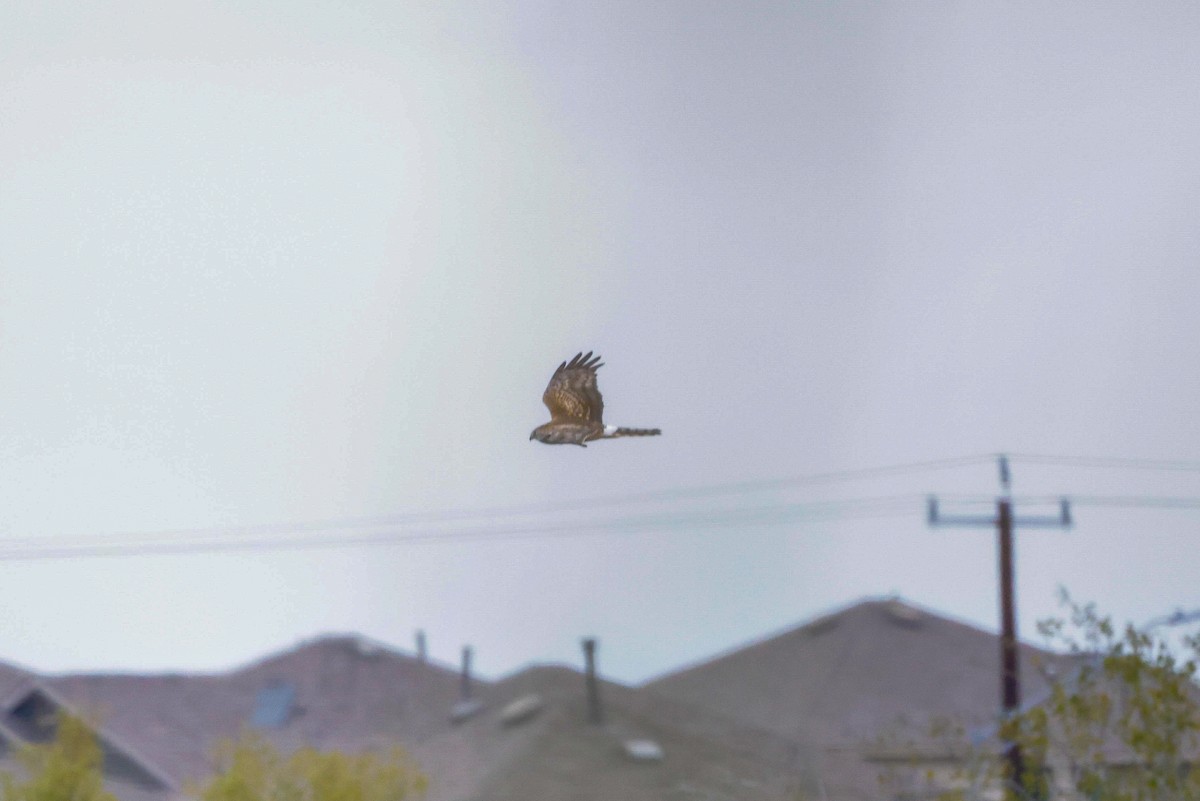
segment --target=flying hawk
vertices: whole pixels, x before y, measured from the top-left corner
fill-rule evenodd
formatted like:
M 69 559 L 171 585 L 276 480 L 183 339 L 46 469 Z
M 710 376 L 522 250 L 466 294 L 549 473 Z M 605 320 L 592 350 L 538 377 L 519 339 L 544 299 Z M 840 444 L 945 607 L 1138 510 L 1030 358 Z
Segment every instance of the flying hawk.
M 644 429 L 607 426 L 602 421 L 603 401 L 597 386 L 596 372 L 601 365 L 600 356 L 579 353 L 568 362 L 561 363 L 554 373 L 543 395 L 543 401 L 551 412 L 551 421 L 534 429 L 529 438 L 548 444 L 575 444 L 585 448 L 588 441 L 607 438 L 660 435 L 660 429 Z

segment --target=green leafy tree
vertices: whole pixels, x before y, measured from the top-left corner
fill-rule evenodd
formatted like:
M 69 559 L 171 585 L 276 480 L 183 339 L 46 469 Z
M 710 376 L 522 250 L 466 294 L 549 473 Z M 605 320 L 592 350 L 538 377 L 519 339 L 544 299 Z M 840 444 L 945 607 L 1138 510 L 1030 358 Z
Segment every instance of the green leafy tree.
M 409 756 L 399 747 L 383 752 L 371 751 L 355 754 L 304 748 L 286 756 L 260 735 L 249 732 L 235 740 L 222 743 L 217 750 L 218 774 L 193 792 L 200 801 L 399 801 L 423 796 L 428 781 Z
M 1119 628 L 1110 617 L 1099 614 L 1094 604 L 1077 604 L 1064 590 L 1061 601 L 1069 610 L 1069 619 L 1044 620 L 1038 628 L 1051 646 L 1074 655 L 1078 662 L 1075 670 L 1050 676 L 1050 697 L 1004 724 L 1001 734 L 1021 744 L 1027 755 L 1026 789 L 1040 797 L 1048 797 L 1057 789 L 1091 801 L 1200 801 L 1200 771 L 1194 764 L 1200 756 L 1200 688 L 1196 681 L 1200 642 L 1195 635 L 1184 637 L 1182 646 L 1174 645 L 1156 632 L 1131 625 Z M 1042 767 L 1053 768 L 1057 787 L 1050 786 L 1051 777 Z
M 1000 725 L 990 743 L 970 744 L 964 726 L 941 727 L 940 731 L 925 733 L 924 742 L 942 741 L 936 751 L 942 759 L 950 755 L 958 766 L 952 777 L 934 781 L 932 772 L 914 758 L 902 774 L 893 767 L 886 779 L 894 784 L 899 777 L 907 790 L 941 801 L 979 801 L 1001 795 L 1009 801 L 1200 801 L 1200 685 L 1196 684 L 1200 637 L 1193 634 L 1174 644 L 1158 632 L 1130 625 L 1119 627 L 1092 604 L 1076 603 L 1064 590 L 1060 598 L 1067 611 L 1066 617 L 1041 622 L 1038 628 L 1050 649 L 1073 658 L 1040 666 L 1051 691 Z M 1014 782 L 1001 755 L 1005 743 L 1018 743 L 1024 766 L 1021 783 Z M 947 730 L 958 734 L 945 741 Z
M 92 729 L 82 718 L 63 713 L 58 717 L 54 739 L 48 743 L 23 746 L 16 753 L 19 770 L 18 774 L 0 774 L 0 798 L 4 801 L 116 801 L 115 797 L 103 789 L 103 753 Z

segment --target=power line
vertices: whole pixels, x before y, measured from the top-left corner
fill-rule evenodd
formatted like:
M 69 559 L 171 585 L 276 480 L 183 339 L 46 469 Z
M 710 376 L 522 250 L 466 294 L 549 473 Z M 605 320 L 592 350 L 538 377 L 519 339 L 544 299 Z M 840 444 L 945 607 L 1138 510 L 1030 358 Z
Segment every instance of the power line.
M 399 512 L 376 516 L 357 516 L 293 522 L 278 522 L 250 525 L 112 532 L 105 536 L 135 538 L 166 536 L 187 537 L 230 537 L 421 525 L 504 518 L 534 517 L 557 513 L 661 502 L 689 501 L 831 483 L 889 477 L 946 469 L 990 461 L 995 457 L 989 453 L 943 459 L 921 461 L 875 467 L 816 473 L 785 478 L 716 484 L 576 499 L 522 506 L 515 505 L 417 512 Z
M 987 454 L 858 469 L 817 473 L 788 478 L 722 484 L 569 500 L 555 503 L 341 518 L 248 526 L 168 529 L 142 532 L 121 532 L 85 538 L 50 537 L 0 541 L 0 561 L 240 551 L 346 547 L 359 545 L 573 537 L 623 533 L 776 526 L 812 520 L 891 516 L 916 512 L 927 495 L 896 495 L 706 509 L 688 508 L 675 503 L 675 508 L 599 519 L 552 519 L 556 513 L 614 508 L 650 503 L 687 502 L 736 494 L 892 476 L 964 466 L 997 458 Z M 1072 495 L 1010 497 L 1010 502 L 1063 504 L 1088 506 L 1200 510 L 1200 497 Z M 1199 463 L 1014 454 L 1011 459 L 1141 466 L 1150 469 L 1199 469 Z M 995 504 L 998 499 L 987 495 L 940 496 L 957 505 Z
M 1200 509 L 1200 497 L 1139 496 L 1070 495 L 1071 504 L 1109 507 L 1179 509 Z
M 417 530 L 395 530 L 353 533 L 337 536 L 327 533 L 296 532 L 298 535 L 262 537 L 239 540 L 226 538 L 190 540 L 174 537 L 135 542 L 111 539 L 73 540 L 56 539 L 28 540 L 0 546 L 0 561 L 23 561 L 48 559 L 187 554 L 238 551 L 287 550 L 425 542 L 436 543 L 544 538 L 565 539 L 575 537 L 658 531 L 664 532 L 730 528 L 767 527 L 793 523 L 851 518 L 882 517 L 911 514 L 923 496 L 902 495 L 795 504 L 786 504 L 685 514 L 672 513 L 621 517 L 605 520 L 534 526 L 498 527 L 479 527 L 439 531 Z
M 1200 472 L 1200 462 L 1183 460 L 1158 460 L 1116 457 L 1102 457 L 1020 453 L 1007 453 L 1006 456 L 1011 460 L 1050 465 L 1101 468 L 1167 471 Z
M 104 535 L 87 539 L 55 537 L 0 541 L 0 561 L 143 556 L 252 551 L 281 551 L 415 543 L 435 544 L 468 541 L 501 541 L 531 539 L 564 539 L 622 534 L 661 532 L 665 533 L 737 528 L 762 528 L 813 521 L 907 516 L 914 515 L 928 496 L 912 494 L 800 503 L 739 507 L 705 511 L 667 512 L 591 520 L 561 520 L 547 524 L 498 526 L 485 523 L 467 527 L 438 528 L 406 526 L 380 530 L 287 528 L 282 525 L 259 530 L 239 539 L 229 535 L 246 529 L 149 532 L 133 539 L 126 535 Z M 1178 509 L 1200 509 L 1199 497 L 1101 496 L 1033 496 L 1010 498 L 1010 503 L 1061 503 L 1065 499 L 1076 505 Z M 993 504 L 997 500 L 990 496 L 939 496 L 957 505 Z
M 992 454 L 978 454 L 959 457 L 808 474 L 779 479 L 771 479 L 715 484 L 568 500 L 539 505 L 535 507 L 501 506 L 443 512 L 386 515 L 372 518 L 356 518 L 363 525 L 388 525 L 400 522 L 431 522 L 435 518 L 441 520 L 458 520 L 482 517 L 537 515 L 549 512 L 574 511 L 631 504 L 700 499 L 747 493 L 781 490 L 821 484 L 889 477 L 958 467 L 992 461 Z
M 1063 501 L 1069 501 L 1072 506 L 1090 506 L 1120 508 L 1200 509 L 1200 496 L 1161 496 L 1139 495 L 1082 495 L 1069 493 L 1060 495 L 1020 496 L 1017 500 L 1025 504 L 1059 504 Z

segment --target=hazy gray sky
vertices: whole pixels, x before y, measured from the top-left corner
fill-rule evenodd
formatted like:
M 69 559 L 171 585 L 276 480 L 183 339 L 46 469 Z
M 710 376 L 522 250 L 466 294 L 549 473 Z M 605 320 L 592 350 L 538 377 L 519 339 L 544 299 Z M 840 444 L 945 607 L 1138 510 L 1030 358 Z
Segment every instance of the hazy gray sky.
M 641 3 L 129 2 L 5 4 L 0 15 L 0 541 L 289 522 L 567 500 L 1007 450 L 1175 459 L 1200 459 L 1200 366 L 1196 304 L 1200 285 L 1200 9 L 1189 3 Z M 499 674 L 530 660 L 576 660 L 580 635 L 599 635 L 605 672 L 632 682 L 868 594 L 893 593 L 991 627 L 996 617 L 994 537 L 986 531 L 928 530 L 917 503 L 908 517 L 489 543 L 466 541 L 308 551 L 0 562 L 0 657 L 40 668 L 219 669 L 325 630 L 355 630 L 404 646 L 424 627 L 434 656 L 450 661 L 470 641 L 484 673 Z M 1200 603 L 1194 580 L 1200 512 L 1079 509 L 1074 532 L 1030 531 L 1018 536 L 1022 630 L 1054 610 L 1057 585 L 1135 621 Z M 545 415 L 539 395 L 555 364 L 581 349 L 601 352 L 608 422 L 664 428 L 663 438 L 554 448 L 526 441 Z M 1016 492 L 1200 495 L 1200 475 L 1016 466 Z M 725 505 L 934 491 L 993 494 L 995 469 L 982 465 L 930 474 L 726 499 Z

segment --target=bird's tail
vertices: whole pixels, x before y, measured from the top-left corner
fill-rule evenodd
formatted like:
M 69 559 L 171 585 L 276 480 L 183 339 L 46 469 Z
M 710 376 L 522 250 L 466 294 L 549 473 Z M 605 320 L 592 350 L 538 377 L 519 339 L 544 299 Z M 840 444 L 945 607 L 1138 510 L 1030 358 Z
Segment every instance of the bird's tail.
M 611 437 L 650 436 L 661 435 L 661 430 L 657 428 L 648 429 L 646 428 L 636 428 L 618 427 L 610 433 L 606 433 L 606 436 Z

